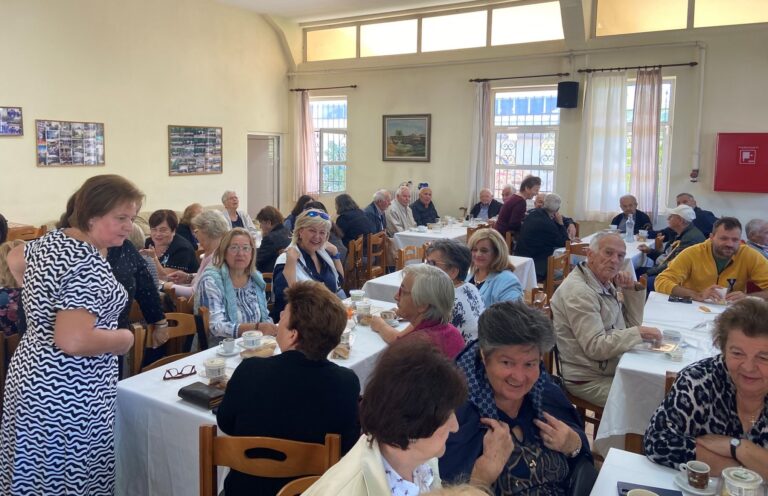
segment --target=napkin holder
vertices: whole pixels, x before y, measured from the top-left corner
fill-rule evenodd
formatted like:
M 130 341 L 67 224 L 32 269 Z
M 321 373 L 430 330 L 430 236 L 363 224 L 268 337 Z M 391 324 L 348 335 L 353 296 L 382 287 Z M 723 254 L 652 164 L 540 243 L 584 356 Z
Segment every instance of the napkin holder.
M 179 389 L 178 394 L 182 399 L 201 407 L 208 409 L 212 409 L 220 404 L 224 395 L 224 390 L 216 386 L 208 385 L 198 381 L 192 384 L 183 387 Z

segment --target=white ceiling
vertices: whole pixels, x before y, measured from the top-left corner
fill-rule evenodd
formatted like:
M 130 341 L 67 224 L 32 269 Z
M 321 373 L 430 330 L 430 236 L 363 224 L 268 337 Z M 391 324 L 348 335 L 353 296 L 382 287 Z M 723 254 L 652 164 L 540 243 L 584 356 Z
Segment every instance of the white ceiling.
M 466 3 L 466 0 L 219 0 L 219 1 L 249 9 L 262 14 L 268 14 L 283 17 L 296 22 L 304 22 L 390 12 L 400 10 L 461 3 Z

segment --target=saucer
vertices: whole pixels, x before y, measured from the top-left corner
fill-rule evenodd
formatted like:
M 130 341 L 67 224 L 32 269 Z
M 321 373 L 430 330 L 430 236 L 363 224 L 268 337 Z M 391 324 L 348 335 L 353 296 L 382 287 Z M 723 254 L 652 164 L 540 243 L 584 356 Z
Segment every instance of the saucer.
M 226 379 L 230 379 L 234 373 L 234 369 L 226 366 L 225 371 L 225 377 Z M 204 368 L 198 372 L 199 377 L 208 378 L 206 372 Z
M 713 496 L 717 494 L 717 480 L 711 477 L 710 476 L 707 488 L 703 489 L 694 488 L 688 484 L 687 475 L 681 472 L 674 478 L 674 483 L 686 493 L 703 496 Z
M 238 347 L 239 347 L 245 350 L 250 350 L 258 348 L 262 346 L 262 342 L 254 346 L 248 346 L 244 345 L 242 341 L 236 343 Z
M 235 349 L 234 348 L 232 352 L 228 352 L 224 351 L 223 346 L 219 345 L 220 346 L 217 346 L 216 354 L 220 356 L 227 357 L 234 356 L 238 354 L 239 350 Z

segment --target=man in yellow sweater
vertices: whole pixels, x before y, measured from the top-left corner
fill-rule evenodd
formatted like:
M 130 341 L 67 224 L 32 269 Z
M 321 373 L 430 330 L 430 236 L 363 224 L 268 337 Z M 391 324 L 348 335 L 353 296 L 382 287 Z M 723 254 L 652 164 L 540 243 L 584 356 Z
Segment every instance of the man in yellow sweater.
M 738 219 L 731 217 L 724 217 L 715 222 L 710 239 L 682 251 L 656 279 L 655 288 L 657 292 L 685 297 L 700 301 L 721 301 L 723 287 L 727 292 L 724 300 L 735 301 L 746 296 L 744 291 L 749 280 L 762 290 L 749 295 L 768 299 L 768 260 L 752 248 L 741 243 L 742 228 Z

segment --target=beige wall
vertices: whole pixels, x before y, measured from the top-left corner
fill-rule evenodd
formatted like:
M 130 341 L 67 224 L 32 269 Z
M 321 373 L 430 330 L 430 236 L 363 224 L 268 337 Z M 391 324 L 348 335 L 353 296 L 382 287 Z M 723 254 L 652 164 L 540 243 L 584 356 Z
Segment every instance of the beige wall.
M 0 54 L 0 105 L 23 106 L 25 135 L 21 138 L 0 138 L 0 211 L 10 220 L 38 224 L 59 215 L 67 198 L 88 176 L 112 172 L 131 178 L 147 194 L 144 210 L 163 208 L 182 209 L 189 203 L 218 204 L 224 189 L 238 190 L 244 208 L 247 204 L 246 171 L 247 133 L 289 133 L 291 125 L 286 87 L 287 63 L 275 32 L 258 14 L 209 0 L 0 0 L 5 48 Z M 35 164 L 34 119 L 54 119 L 104 122 L 105 128 L 106 167 L 38 168 Z M 168 176 L 167 128 L 169 124 L 223 126 L 223 174 L 172 178 Z
M 735 215 L 745 222 L 754 216 L 765 215 L 766 195 L 713 192 L 715 135 L 720 131 L 747 131 L 768 132 L 768 102 L 764 97 L 763 83 L 768 77 L 765 48 L 768 44 L 768 32 L 763 25 L 695 31 L 677 35 L 667 33 L 656 40 L 666 44 L 653 46 L 654 40 L 650 35 L 595 41 L 582 46 L 572 59 L 563 55 L 536 55 L 532 50 L 557 49 L 557 44 L 532 46 L 528 55 L 522 48 L 456 51 L 451 62 L 443 55 L 406 56 L 347 62 L 300 64 L 293 83 L 303 87 L 357 84 L 357 89 L 344 91 L 349 100 L 348 145 L 349 149 L 348 192 L 362 204 L 368 203 L 373 192 L 379 187 L 392 188 L 403 180 L 426 181 L 433 185 L 435 203 L 441 215 L 455 215 L 466 202 L 467 174 L 470 159 L 473 103 L 473 85 L 467 81 L 473 77 L 512 76 L 558 72 L 586 67 L 622 66 L 695 61 L 701 57 L 696 42 L 705 47 L 706 64 L 699 68 L 672 68 L 664 70 L 664 74 L 677 76 L 670 188 L 667 204 L 673 206 L 676 192 L 687 191 L 697 196 L 700 205 L 719 214 Z M 426 165 L 381 161 L 381 115 L 396 113 L 432 113 L 432 161 Z M 557 191 L 564 197 L 564 212 L 572 211 L 581 194 L 577 187 L 581 146 L 581 113 L 581 108 L 562 111 L 558 151 Z M 689 182 L 698 112 L 699 69 L 704 71 L 704 100 L 701 142 L 701 172 L 698 184 Z M 544 78 L 513 82 L 520 85 L 553 82 Z M 620 44 L 636 43 L 650 46 L 618 48 Z M 511 82 L 497 82 L 494 86 L 502 86 Z

